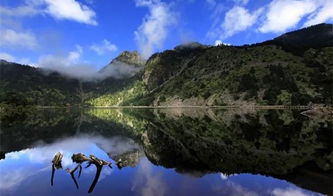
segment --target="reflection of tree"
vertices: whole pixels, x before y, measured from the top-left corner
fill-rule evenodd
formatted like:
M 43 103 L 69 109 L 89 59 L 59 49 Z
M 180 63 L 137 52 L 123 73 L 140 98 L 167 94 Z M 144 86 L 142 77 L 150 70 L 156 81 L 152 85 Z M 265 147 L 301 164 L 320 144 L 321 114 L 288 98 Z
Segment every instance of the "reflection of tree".
M 72 159 L 73 162 L 77 163 L 77 166 L 73 169 L 71 169 L 67 168 L 66 171 L 70 174 L 72 179 L 74 182 L 77 189 L 79 188 L 79 186 L 74 174 L 75 174 L 78 168 L 79 170 L 78 178 L 80 178 L 82 170 L 82 168 L 81 164 L 85 162 L 87 162 L 88 163 L 86 167 L 87 168 L 91 166 L 92 164 L 96 166 L 96 173 L 93 181 L 87 193 L 91 193 L 94 189 L 97 183 L 101 173 L 103 166 L 107 166 L 111 168 L 112 170 L 111 162 L 110 162 L 100 159 L 93 155 L 91 155 L 88 157 L 81 153 L 77 153 L 79 154 L 73 154 Z M 62 168 L 61 163 L 61 161 L 63 156 L 59 151 L 55 156 L 52 162 L 52 167 L 51 184 L 53 187 L 53 180 L 54 176 L 55 168 L 58 169 Z
M 46 143 L 51 143 L 59 139 L 64 138 L 78 134 L 88 134 L 95 133 L 104 137 L 110 138 L 114 136 L 124 136 L 134 138 L 135 136 L 129 127 L 123 126 L 120 122 L 108 121 L 102 120 L 93 116 L 85 114 L 84 111 L 75 109 L 69 112 L 63 109 L 38 109 L 21 112 L 21 116 L 15 113 L 15 115 L 3 116 L 0 111 L 0 128 L 1 132 L 0 143 L 0 149 L 6 153 L 14 151 L 17 151 L 28 148 L 41 140 Z M 10 142 L 15 141 L 17 142 Z
M 147 131 L 142 136 L 144 150 L 149 160 L 155 164 L 170 168 L 174 168 L 183 173 L 187 171 L 193 174 L 193 171 L 209 173 L 212 172 L 222 172 L 227 174 L 238 173 L 258 173 L 282 177 L 294 172 L 299 168 L 308 165 L 315 168 L 319 175 L 332 171 L 333 168 L 331 131 L 332 123 L 328 121 L 320 122 L 306 120 L 299 112 L 269 110 L 256 113 L 235 115 L 227 121 L 216 120 L 225 114 L 223 112 L 219 115 L 215 115 L 213 119 L 208 116 L 199 118 L 194 118 L 182 115 L 177 118 L 170 118 L 165 115 L 159 115 L 159 118 L 152 118 L 147 127 Z
M 93 111 L 89 110 L 88 114 L 75 112 L 65 113 L 61 111 L 44 111 L 26 122 L 35 122 L 24 126 L 25 122 L 14 121 L 15 122 L 6 121 L 1 124 L 2 131 L 1 150 L 20 150 L 27 147 L 40 140 L 51 142 L 60 137 L 67 137 L 75 134 L 78 128 L 83 133 L 93 132 L 104 137 L 123 136 L 129 137 L 142 145 L 147 157 L 152 163 L 174 169 L 180 173 L 191 173 L 195 176 L 199 176 L 213 172 L 222 172 L 226 174 L 239 173 L 257 173 L 275 176 L 285 179 L 290 175 L 305 167 L 315 168 L 314 171 L 320 171 L 319 175 L 332 171 L 333 166 L 332 149 L 332 121 L 322 120 L 310 120 L 306 117 L 299 115 L 299 111 L 270 110 L 256 111 L 216 110 L 211 109 L 203 113 L 199 110 L 194 113 L 189 108 L 185 111 L 155 110 L 113 110 Z M 120 168 L 126 166 L 135 166 L 141 155 L 141 148 L 139 155 L 132 151 L 128 151 L 119 155 L 111 153 L 110 157 L 117 162 Z M 74 173 L 82 170 L 81 164 L 84 162 L 88 163 L 93 158 L 79 155 L 86 158 L 74 168 L 73 177 L 77 177 Z M 96 164 L 96 175 L 91 186 L 92 190 L 96 186 L 101 170 Z M 57 118 L 58 114 L 63 118 Z M 6 148 L 8 144 L 11 148 Z M 313 178 L 303 177 L 307 179 Z
M 5 152 L 0 152 L 0 160 L 3 159 L 5 159 Z

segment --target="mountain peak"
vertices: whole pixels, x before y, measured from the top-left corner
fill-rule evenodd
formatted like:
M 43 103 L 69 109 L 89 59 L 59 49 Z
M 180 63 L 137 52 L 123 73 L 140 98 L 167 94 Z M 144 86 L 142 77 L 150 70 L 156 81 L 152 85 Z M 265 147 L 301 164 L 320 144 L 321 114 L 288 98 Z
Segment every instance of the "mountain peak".
M 106 77 L 111 77 L 119 79 L 122 78 L 126 78 L 130 77 L 134 75 L 142 69 L 143 69 L 146 61 L 143 59 L 137 51 L 129 52 L 131 51 L 123 51 L 119 56 L 115 58 L 108 64 L 99 71 L 99 73 L 104 75 Z
M 3 59 L 0 59 L 0 64 L 9 64 L 9 62 Z
M 112 60 L 109 64 L 111 64 L 115 61 L 119 61 L 126 64 L 130 65 L 139 66 L 143 66 L 145 63 L 145 61 L 137 51 L 129 52 L 131 51 L 123 51 L 119 56 Z

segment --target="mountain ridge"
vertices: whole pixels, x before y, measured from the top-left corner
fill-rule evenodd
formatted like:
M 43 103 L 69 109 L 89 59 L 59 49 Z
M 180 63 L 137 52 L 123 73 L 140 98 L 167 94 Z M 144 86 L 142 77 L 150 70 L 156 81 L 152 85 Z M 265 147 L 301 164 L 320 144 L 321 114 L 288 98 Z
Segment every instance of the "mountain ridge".
M 198 43 L 176 46 L 174 50 L 168 50 L 154 54 L 144 63 L 138 53 L 125 51 L 104 68 L 104 72 L 111 67 L 111 71 L 116 73 L 122 77 L 108 77 L 100 81 L 83 81 L 75 79 L 67 79 L 63 81 L 71 81 L 70 85 L 59 83 L 68 87 L 68 90 L 56 84 L 50 85 L 40 85 L 44 81 L 61 80 L 41 75 L 42 70 L 35 68 L 35 75 L 22 68 L 18 69 L 20 73 L 13 73 L 8 66 L 17 64 L 6 63 L 1 61 L 0 65 L 1 75 L 0 86 L 1 90 L 0 102 L 9 103 L 7 93 L 16 93 L 18 97 L 31 97 L 30 104 L 37 105 L 47 105 L 47 101 L 38 103 L 45 89 L 52 89 L 53 95 L 49 93 L 48 97 L 62 97 L 61 101 L 56 99 L 52 105 L 80 105 L 103 106 L 126 105 L 145 105 L 158 106 L 165 105 L 178 106 L 205 105 L 209 106 L 218 105 L 251 104 L 274 105 L 303 105 L 311 102 L 332 104 L 332 83 L 333 41 L 332 24 L 320 24 L 284 34 L 272 40 L 257 44 L 240 46 L 206 46 Z M 121 75 L 123 70 L 118 69 L 127 69 L 131 68 L 130 75 Z M 304 39 L 301 45 L 294 45 Z M 19 82 L 21 86 L 14 85 Z M 64 76 L 58 75 L 59 79 Z M 53 72 L 53 76 L 58 74 Z

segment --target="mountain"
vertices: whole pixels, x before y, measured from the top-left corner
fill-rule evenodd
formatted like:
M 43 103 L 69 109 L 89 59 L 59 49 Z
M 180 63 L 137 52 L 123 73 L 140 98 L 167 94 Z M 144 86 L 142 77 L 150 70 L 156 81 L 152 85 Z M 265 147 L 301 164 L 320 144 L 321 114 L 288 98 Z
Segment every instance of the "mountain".
M 145 62 L 145 61 L 140 55 L 137 51 L 129 52 L 131 51 L 123 51 L 119 56 L 112 60 L 110 64 L 111 64 L 115 61 L 119 61 L 129 65 L 139 66 L 138 67 L 144 66 Z
M 142 70 L 145 64 L 145 60 L 142 59 L 142 58 L 137 51 L 131 52 L 127 51 L 123 51 L 119 56 L 114 59 L 107 65 L 101 69 L 98 73 L 106 77 L 121 78 L 128 78 L 133 76 L 141 70 Z
M 243 105 L 253 104 L 274 105 L 278 104 L 289 105 L 305 105 L 311 102 L 332 104 L 333 46 L 332 24 L 321 24 L 285 34 L 273 40 L 259 44 L 240 46 L 227 46 L 223 45 L 215 47 L 201 46 L 197 44 L 192 47 L 183 46 L 152 55 L 147 61 L 143 72 L 138 74 L 140 78 L 135 84 L 142 90 L 137 91 L 136 86 L 129 86 L 117 95 L 117 99 L 122 101 L 116 103 L 122 105 L 166 105 L 170 106 L 217 105 Z M 96 100 L 88 100 L 92 105 L 113 105 L 110 101 L 116 98 L 111 94 L 105 94 Z M 133 92 L 141 92 L 134 96 Z M 124 95 L 119 98 L 119 94 Z M 131 99 L 126 95 L 130 95 Z
M 29 99 L 28 103 L 34 105 L 71 105 L 80 104 L 96 106 L 127 105 L 182 106 L 205 105 L 209 106 L 218 105 L 304 105 L 311 103 L 332 104 L 333 48 L 333 24 L 321 24 L 284 34 L 272 40 L 257 44 L 240 46 L 210 46 L 193 43 L 178 46 L 174 49 L 154 54 L 145 62 L 138 53 L 125 51 L 108 65 L 99 71 L 99 74 L 104 75 L 106 79 L 93 81 L 83 81 L 67 78 L 55 72 L 45 74 L 42 69 L 4 62 L 0 63 L 1 76 L 0 81 L 0 102 L 5 103 L 14 102 L 18 100 L 8 100 L 8 93 L 16 93 L 14 97 L 21 97 Z
M 271 45 L 271 44 L 280 46 L 284 49 L 290 52 L 300 55 L 304 53 L 307 50 L 311 48 L 319 48 L 328 47 L 333 45 L 333 28 L 331 24 L 320 24 L 309 27 L 287 33 L 286 33 L 272 40 L 267 41 L 262 43 L 261 45 Z
M 76 104 L 80 103 L 80 94 L 79 81 L 71 78 L 65 77 L 56 72 L 48 72 L 38 68 L 8 62 L 4 60 L 0 60 L 0 103 L 19 105 L 43 105 L 41 106 L 59 105 L 63 106 L 67 104 Z

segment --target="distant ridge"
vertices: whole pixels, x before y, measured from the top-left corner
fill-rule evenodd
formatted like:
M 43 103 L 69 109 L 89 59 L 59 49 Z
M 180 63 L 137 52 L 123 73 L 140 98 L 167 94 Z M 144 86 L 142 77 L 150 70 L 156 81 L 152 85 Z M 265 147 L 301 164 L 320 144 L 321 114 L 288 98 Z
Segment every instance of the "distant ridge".
M 254 45 L 277 45 L 288 51 L 301 56 L 304 52 L 310 48 L 314 48 L 314 49 L 318 48 L 327 47 L 333 46 L 333 24 L 322 23 L 294 31 L 292 31 L 284 34 L 271 40 L 260 43 Z

